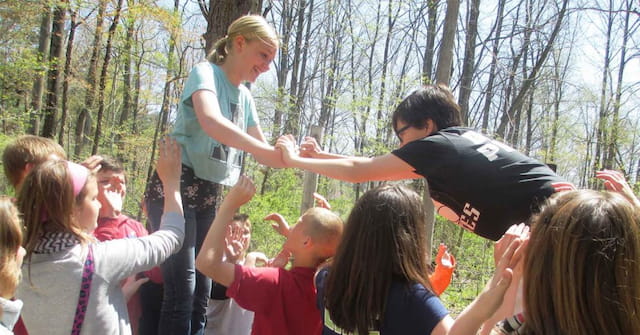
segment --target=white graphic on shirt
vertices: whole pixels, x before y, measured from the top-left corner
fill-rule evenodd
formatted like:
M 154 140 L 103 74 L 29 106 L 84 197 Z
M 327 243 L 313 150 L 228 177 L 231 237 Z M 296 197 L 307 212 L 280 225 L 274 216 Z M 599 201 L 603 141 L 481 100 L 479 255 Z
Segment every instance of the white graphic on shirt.
M 464 228 L 474 232 L 479 219 L 480 213 L 477 209 L 473 208 L 469 203 L 466 203 L 459 218 L 458 224 Z
M 498 153 L 500 149 L 504 150 L 507 152 L 511 152 L 516 150 L 501 142 L 494 140 L 488 138 L 481 134 L 474 131 L 468 131 L 460 136 L 470 140 L 473 144 L 480 145 L 476 150 L 480 153 L 486 157 L 490 162 L 498 158 Z

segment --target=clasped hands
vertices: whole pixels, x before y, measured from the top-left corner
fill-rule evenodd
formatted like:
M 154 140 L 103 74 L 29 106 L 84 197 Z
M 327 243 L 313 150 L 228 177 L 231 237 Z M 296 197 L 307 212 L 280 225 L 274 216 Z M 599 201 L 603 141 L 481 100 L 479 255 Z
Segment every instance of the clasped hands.
M 290 134 L 280 136 L 276 142 L 275 148 L 281 150 L 283 162 L 288 165 L 298 157 L 313 158 L 322 153 L 322 149 L 314 137 L 306 136 L 303 141 L 298 147 L 298 145 L 294 136 Z

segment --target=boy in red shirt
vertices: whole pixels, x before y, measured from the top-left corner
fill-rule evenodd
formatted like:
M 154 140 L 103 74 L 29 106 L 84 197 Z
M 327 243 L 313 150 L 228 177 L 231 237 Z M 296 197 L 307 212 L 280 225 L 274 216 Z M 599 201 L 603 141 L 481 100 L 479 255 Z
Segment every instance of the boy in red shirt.
M 122 213 L 124 199 L 126 194 L 126 179 L 123 167 L 113 159 L 106 157 L 102 157 L 95 165 L 100 167 L 96 174 L 98 187 L 98 199 L 101 204 L 98 219 L 98 224 L 93 234 L 98 240 L 103 241 L 115 239 L 144 237 L 148 235 L 146 228 L 138 221 Z M 159 317 L 159 310 L 161 302 L 162 276 L 158 266 L 150 270 L 128 278 L 123 286 L 123 291 L 128 301 L 127 305 L 133 334 L 156 334 Z
M 317 267 L 330 257 L 334 255 L 342 234 L 342 221 L 335 213 L 323 208 L 312 208 L 305 212 L 291 230 L 283 247 L 293 258 L 291 270 L 280 268 L 260 268 L 246 267 L 223 261 L 227 227 L 238 208 L 249 201 L 255 193 L 255 187 L 249 178 L 242 176 L 224 199 L 206 237 L 196 260 L 196 268 L 216 282 L 228 287 L 227 295 L 235 300 L 241 307 L 255 312 L 252 334 L 266 335 L 271 334 L 285 335 L 318 334 L 321 329 L 320 313 L 316 306 L 316 293 L 313 283 L 313 278 Z

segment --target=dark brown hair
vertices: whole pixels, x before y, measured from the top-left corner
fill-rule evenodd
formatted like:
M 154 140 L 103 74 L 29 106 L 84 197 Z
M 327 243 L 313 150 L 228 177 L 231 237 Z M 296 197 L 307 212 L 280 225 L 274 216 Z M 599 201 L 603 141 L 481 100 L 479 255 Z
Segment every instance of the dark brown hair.
M 437 130 L 461 125 L 460 108 L 448 87 L 440 84 L 436 85 L 426 85 L 414 91 L 399 104 L 392 115 L 392 125 L 395 129 L 399 120 L 401 120 L 408 125 L 419 128 L 425 127 L 428 119 L 432 120 Z
M 385 313 L 388 292 L 394 279 L 408 283 L 418 283 L 431 290 L 428 278 L 429 273 L 426 234 L 426 217 L 421 198 L 414 192 L 402 186 L 386 185 L 366 192 L 356 203 L 347 220 L 343 237 L 326 280 L 325 305 L 333 322 L 346 332 L 365 334 L 371 329 L 379 326 Z

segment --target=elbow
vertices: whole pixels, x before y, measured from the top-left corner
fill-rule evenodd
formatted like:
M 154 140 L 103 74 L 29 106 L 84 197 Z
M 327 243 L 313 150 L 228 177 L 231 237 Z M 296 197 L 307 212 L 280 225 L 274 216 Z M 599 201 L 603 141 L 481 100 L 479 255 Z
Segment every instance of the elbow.
M 215 263 L 211 259 L 207 259 L 207 258 L 203 253 L 199 253 L 195 260 L 195 265 L 196 269 L 206 276 L 210 278 L 214 278 L 215 270 Z

